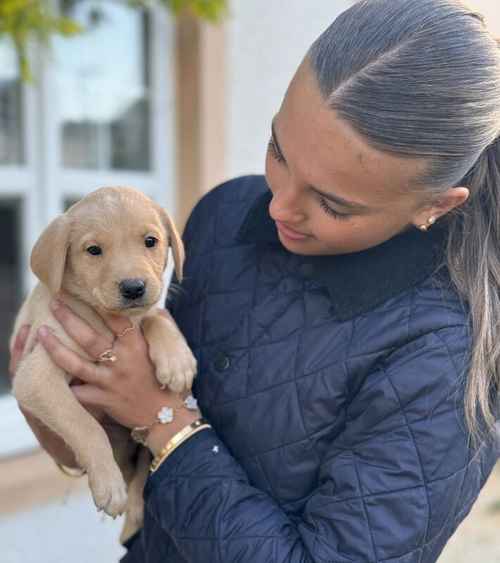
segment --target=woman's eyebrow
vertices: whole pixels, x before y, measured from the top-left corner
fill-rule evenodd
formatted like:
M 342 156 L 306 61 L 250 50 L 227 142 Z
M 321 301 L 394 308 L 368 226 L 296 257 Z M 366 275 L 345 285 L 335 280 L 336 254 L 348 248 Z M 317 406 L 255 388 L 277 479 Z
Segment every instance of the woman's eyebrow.
M 373 210 L 370 207 L 363 204 L 351 201 L 336 195 L 330 192 L 325 192 L 319 189 L 312 186 L 309 186 L 312 190 L 323 196 L 326 199 L 353 211 L 362 212 L 368 212 Z M 273 119 L 271 123 L 271 134 L 273 142 L 277 151 L 282 159 L 286 161 L 278 141 L 276 133 L 274 119 Z

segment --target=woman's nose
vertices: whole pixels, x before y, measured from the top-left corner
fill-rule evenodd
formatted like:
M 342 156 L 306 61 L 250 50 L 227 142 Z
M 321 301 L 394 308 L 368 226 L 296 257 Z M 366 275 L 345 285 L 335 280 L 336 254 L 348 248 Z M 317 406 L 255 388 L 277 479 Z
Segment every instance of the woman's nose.
M 296 223 L 302 221 L 305 217 L 303 209 L 303 203 L 301 195 L 298 190 L 292 187 L 282 188 L 275 192 L 270 207 L 270 212 L 274 219 L 285 222 Z

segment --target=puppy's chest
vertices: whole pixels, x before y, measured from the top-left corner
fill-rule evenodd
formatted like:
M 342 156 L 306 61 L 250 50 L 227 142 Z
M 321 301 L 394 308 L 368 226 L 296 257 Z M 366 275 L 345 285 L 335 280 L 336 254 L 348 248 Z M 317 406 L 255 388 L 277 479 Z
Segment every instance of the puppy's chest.
M 71 311 L 80 317 L 90 328 L 94 333 L 98 335 L 99 343 L 109 342 L 113 342 L 114 338 L 112 331 L 108 328 L 97 314 L 89 307 L 82 303 L 65 296 L 65 303 L 70 307 Z M 94 362 L 97 358 L 93 356 L 79 346 L 56 319 L 52 316 L 51 323 L 55 332 L 62 342 L 69 348 L 76 352 L 83 357 Z M 68 376 L 68 380 L 75 379 Z
M 180 327 L 194 351 L 199 363 L 194 391 L 203 413 L 207 416 L 224 442 L 242 464 L 254 483 L 286 502 L 294 502 L 305 495 L 314 482 L 320 459 L 319 453 L 331 439 L 332 422 L 342 424 L 346 372 L 343 360 L 350 333 L 348 327 L 332 321 L 327 294 L 291 270 L 292 264 L 260 263 L 253 269 L 239 269 L 240 275 L 228 275 L 211 282 L 178 316 Z M 297 487 L 297 472 L 302 484 Z

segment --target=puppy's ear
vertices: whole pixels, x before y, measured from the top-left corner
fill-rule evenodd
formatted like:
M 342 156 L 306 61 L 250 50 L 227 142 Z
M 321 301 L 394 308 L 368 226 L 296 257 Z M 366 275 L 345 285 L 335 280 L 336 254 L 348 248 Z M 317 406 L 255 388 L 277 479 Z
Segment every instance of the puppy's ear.
M 34 273 L 49 289 L 52 294 L 57 293 L 61 288 L 66 261 L 67 253 L 69 245 L 70 221 L 67 216 L 61 215 L 52 221 L 46 229 L 44 230 L 35 244 L 31 254 L 31 268 Z
M 163 208 L 159 208 L 161 217 L 169 238 L 169 243 L 173 250 L 174 262 L 176 275 L 178 282 L 182 281 L 183 267 L 185 257 L 184 246 L 181 238 L 172 220 L 168 214 Z

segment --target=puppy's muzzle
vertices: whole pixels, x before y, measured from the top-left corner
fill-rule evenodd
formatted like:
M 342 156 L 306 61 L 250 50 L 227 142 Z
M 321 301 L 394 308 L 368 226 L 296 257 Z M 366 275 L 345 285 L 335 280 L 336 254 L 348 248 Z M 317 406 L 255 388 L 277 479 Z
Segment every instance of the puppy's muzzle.
M 137 278 L 129 279 L 122 280 L 119 284 L 119 289 L 122 296 L 123 297 L 128 300 L 135 300 L 140 298 L 144 296 L 146 289 L 146 284 L 144 280 Z

